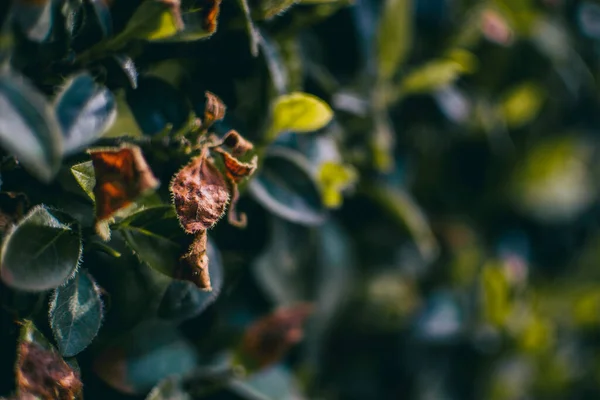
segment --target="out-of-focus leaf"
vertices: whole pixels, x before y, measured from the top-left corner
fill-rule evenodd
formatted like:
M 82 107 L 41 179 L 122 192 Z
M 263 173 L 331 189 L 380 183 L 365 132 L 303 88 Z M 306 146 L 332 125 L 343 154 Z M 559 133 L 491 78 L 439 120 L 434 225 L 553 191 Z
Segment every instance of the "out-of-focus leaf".
M 174 36 L 183 30 L 183 24 L 179 2 L 174 0 L 144 0 L 132 16 L 124 30 L 119 36 L 121 40 L 132 39 L 161 40 L 169 38 Z
M 121 221 L 115 228 L 122 232 L 127 243 L 140 259 L 152 268 L 168 276 L 173 277 L 179 264 L 179 259 L 184 250 L 180 240 L 184 235 L 176 216 L 175 210 L 170 206 L 162 206 L 142 210 Z
M 262 34 L 259 41 L 262 51 L 264 57 L 271 76 L 271 80 L 276 91 L 280 95 L 286 94 L 289 79 L 287 71 L 284 66 L 282 58 L 276 42 L 266 35 Z
M 265 155 L 264 162 L 259 174 L 248 185 L 249 192 L 268 210 L 281 218 L 303 225 L 318 225 L 325 219 L 326 215 L 316 184 L 311 176 L 310 167 L 307 160 L 299 153 L 282 148 L 273 149 Z
M 90 3 L 93 9 L 98 25 L 101 29 L 102 33 L 105 38 L 112 36 L 113 31 L 113 27 L 112 20 L 108 4 L 105 0 L 90 0 Z
M 500 105 L 500 110 L 509 128 L 517 128 L 526 124 L 535 118 L 538 114 L 544 102 L 544 94 L 541 88 L 537 85 L 533 83 L 524 83 L 508 90 L 504 95 Z
M 191 108 L 184 95 L 172 86 L 163 80 L 156 77 L 151 76 L 138 79 L 138 87 L 127 92 L 127 103 L 136 120 L 138 125 L 143 133 L 149 135 L 154 135 L 163 131 L 170 125 L 176 132 L 188 122 Z
M 311 253 L 305 250 L 304 246 L 309 246 L 312 242 L 309 229 L 299 225 L 287 222 L 273 215 L 271 222 L 270 243 L 263 253 L 256 259 L 253 265 L 253 269 L 258 283 L 270 298 L 278 305 L 289 305 L 301 301 L 309 300 L 312 290 L 318 286 L 318 282 L 311 282 L 311 277 L 315 274 L 310 267 L 316 265 L 311 260 Z M 301 248 L 297 243 L 305 243 Z
M 93 191 L 96 182 L 95 177 L 92 161 L 88 161 L 71 166 L 71 172 L 73 176 L 77 182 L 81 187 L 86 194 L 94 201 L 95 199 Z
M 425 307 L 423 307 L 416 322 L 416 335 L 421 340 L 433 342 L 445 342 L 456 338 L 462 328 L 463 320 L 459 306 L 452 293 L 448 293 L 441 291 L 429 296 L 426 301 Z
M 413 17 L 412 12 L 413 4 L 413 0 L 385 0 L 381 14 L 377 39 L 378 73 L 380 79 L 385 81 L 390 80 L 406 58 L 412 44 L 412 23 Z
M 173 377 L 171 377 L 164 380 L 157 385 L 149 394 L 146 400 L 193 400 L 192 396 L 188 393 L 185 390 L 182 386 L 181 380 Z
M 322 100 L 315 96 L 305 93 L 295 92 L 290 94 L 278 97 L 273 104 L 271 125 L 267 132 L 267 138 L 272 140 L 280 134 L 284 132 L 291 131 L 298 133 L 305 133 L 315 131 L 324 127 L 333 119 L 333 112 L 329 106 Z
M 342 192 L 356 183 L 358 177 L 356 171 L 352 166 L 331 162 L 325 162 L 320 166 L 317 179 L 322 192 L 322 198 L 324 205 L 330 208 L 336 208 L 340 206 L 343 200 L 342 196 Z
M 86 271 L 80 270 L 76 276 L 65 285 L 56 289 L 50 302 L 49 317 L 50 323 L 60 351 L 63 356 L 70 357 L 74 356 L 87 347 L 97 335 L 103 318 L 103 306 L 100 296 L 100 292 L 93 279 Z
M 18 398 L 52 399 L 57 398 L 72 399 L 81 397 L 82 383 L 80 379 L 80 373 L 76 359 L 66 363 L 53 347 L 31 321 L 24 320 L 21 328 L 17 353 L 17 361 L 15 367 Z
M 56 103 L 56 114 L 64 136 L 64 154 L 70 154 L 90 145 L 106 131 L 114 121 L 116 116 L 116 104 L 111 92 L 107 89 L 98 86 L 90 75 L 84 73 L 73 77 L 67 84 L 64 90 L 58 97 Z
M 208 292 L 200 289 L 192 282 L 177 280 L 173 280 L 168 287 L 163 297 L 158 310 L 158 316 L 164 319 L 179 321 L 192 318 L 200 314 L 211 304 L 216 300 L 220 293 L 223 286 L 224 278 L 224 272 L 220 253 L 210 239 L 208 242 L 209 274 L 211 278 L 212 291 Z
M 34 208 L 3 238 L 1 260 L 1 278 L 7 285 L 20 290 L 31 291 L 42 291 L 55 288 L 64 283 L 75 271 L 81 258 L 82 250 L 81 236 L 77 222 L 66 214 L 41 205 Z
M 280 14 L 281 14 L 296 3 L 299 1 L 297 0 L 260 0 L 258 8 L 261 9 L 256 14 L 260 16 L 261 19 L 265 19 L 269 20 Z
M 509 285 L 506 277 L 502 269 L 498 266 L 490 263 L 483 268 L 481 277 L 483 314 L 486 321 L 498 327 L 502 327 L 511 309 L 509 294 Z
M 406 191 L 387 185 L 369 185 L 364 192 L 372 198 L 386 210 L 392 218 L 408 229 L 420 251 L 421 255 L 425 260 L 432 261 L 438 256 L 439 248 L 437 241 L 422 210 L 418 206 Z
M 463 74 L 469 72 L 462 64 L 454 60 L 444 59 L 431 61 L 424 65 L 410 71 L 403 79 L 399 90 L 404 94 L 419 93 L 426 93 L 445 86 L 453 82 Z
M 249 5 L 247 0 L 238 0 L 238 3 L 243 11 L 246 22 L 246 27 L 250 41 L 250 47 L 252 55 L 256 57 L 258 54 L 258 45 L 260 42 L 260 35 L 253 21 L 251 14 Z
M 165 377 L 186 374 L 192 372 L 197 365 L 197 356 L 194 348 L 177 330 L 172 323 L 154 320 L 149 320 L 142 323 L 105 348 L 95 359 L 93 367 L 98 376 L 111 386 L 123 392 L 131 394 L 139 394 L 146 393 Z
M 594 189 L 595 185 L 589 166 L 592 155 L 591 149 L 586 142 L 571 136 L 566 136 L 547 140 L 539 143 L 527 153 L 515 169 L 510 187 L 510 195 L 516 207 L 526 214 L 540 221 L 547 222 L 571 221 L 579 215 L 592 204 L 597 195 Z
M 60 166 L 62 151 L 62 137 L 59 125 L 50 106 L 43 95 L 21 76 L 13 72 L 0 73 L 0 109 L 2 113 L 0 119 L 0 143 L 5 149 L 14 154 L 27 170 L 41 180 L 47 182 L 54 177 Z
M 282 400 L 297 400 L 302 398 L 298 383 L 291 372 L 283 366 L 278 365 L 252 375 L 246 382 L 248 386 L 255 390 L 266 398 Z
M 53 0 L 29 1 L 22 0 L 13 2 L 12 7 L 12 11 L 18 25 L 22 29 L 29 39 L 39 42 L 41 42 L 48 38 L 52 29 L 53 22 L 53 14 L 52 10 L 53 4 Z

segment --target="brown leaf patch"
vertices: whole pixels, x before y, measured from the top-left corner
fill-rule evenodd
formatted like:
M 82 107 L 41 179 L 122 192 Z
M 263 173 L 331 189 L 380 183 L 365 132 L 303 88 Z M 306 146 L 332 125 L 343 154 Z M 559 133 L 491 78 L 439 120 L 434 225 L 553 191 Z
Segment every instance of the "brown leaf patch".
M 219 15 L 220 9 L 221 0 L 204 0 L 204 4 L 202 8 L 202 17 L 203 15 L 202 27 L 206 32 L 212 33 L 216 31 L 217 25 L 217 20 Z
M 192 282 L 199 288 L 210 292 L 212 289 L 209 272 L 209 261 L 207 253 L 207 233 L 205 229 L 197 233 L 187 253 L 182 257 L 183 265 L 181 266 L 180 275 L 175 278 L 186 280 Z
M 106 221 L 118 211 L 133 203 L 135 199 L 148 190 L 155 189 L 159 184 L 145 160 L 139 147 L 131 145 L 123 145 L 121 148 L 90 150 L 90 154 L 92 159 L 96 180 L 94 191 L 96 202 L 96 223 Z
M 292 346 L 301 341 L 303 337 L 303 326 L 306 320 L 311 314 L 313 310 L 313 305 L 308 303 L 303 303 L 293 306 L 282 308 L 267 316 L 260 319 L 251 325 L 246 331 L 242 339 L 241 350 L 244 359 L 251 364 L 250 367 L 264 368 L 277 362 L 282 359 Z
M 194 233 L 211 228 L 224 214 L 229 198 L 229 193 L 227 184 L 220 172 L 207 157 L 209 151 L 205 148 L 201 154 L 180 170 L 173 178 L 170 189 L 173 197 L 178 217 L 182 226 L 187 233 Z
M 19 357 L 17 363 L 16 373 L 18 390 L 22 398 L 27 398 L 26 396 L 36 396 L 44 400 L 71 400 L 80 396 L 82 385 L 80 378 L 62 358 L 56 353 L 49 351 L 34 343 L 30 342 L 23 342 L 19 344 Z

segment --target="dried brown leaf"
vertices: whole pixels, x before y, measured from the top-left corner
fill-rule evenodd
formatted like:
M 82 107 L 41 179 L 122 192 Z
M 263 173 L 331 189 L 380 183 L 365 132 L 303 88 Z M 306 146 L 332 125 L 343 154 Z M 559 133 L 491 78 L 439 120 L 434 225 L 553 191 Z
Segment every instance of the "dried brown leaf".
M 82 384 L 79 376 L 57 353 L 47 350 L 32 342 L 23 342 L 19 344 L 19 356 L 16 369 L 17 387 L 19 394 L 23 399 L 33 395 L 44 400 L 71 400 L 74 398 L 79 398 L 82 388 Z
M 145 192 L 156 188 L 159 184 L 143 156 L 139 147 L 131 145 L 124 145 L 120 148 L 108 149 L 96 149 L 89 152 L 91 156 L 95 173 L 96 183 L 94 187 L 94 194 L 96 201 L 96 224 L 100 223 L 109 219 L 118 211 L 133 203 L 135 199 Z
M 193 159 L 174 176 L 170 187 L 179 220 L 184 230 L 188 233 L 194 233 L 211 228 L 224 214 L 229 198 L 229 192 L 227 184 L 221 173 L 208 158 L 208 150 L 204 149 L 200 155 Z
M 306 320 L 311 314 L 313 310 L 313 305 L 308 303 L 304 303 L 293 306 L 282 308 L 267 316 L 260 319 L 251 325 L 246 331 L 243 337 L 241 345 L 241 351 L 244 359 L 252 364 L 251 367 L 263 368 L 273 364 L 282 359 L 292 346 L 301 341 L 303 336 L 303 326 Z

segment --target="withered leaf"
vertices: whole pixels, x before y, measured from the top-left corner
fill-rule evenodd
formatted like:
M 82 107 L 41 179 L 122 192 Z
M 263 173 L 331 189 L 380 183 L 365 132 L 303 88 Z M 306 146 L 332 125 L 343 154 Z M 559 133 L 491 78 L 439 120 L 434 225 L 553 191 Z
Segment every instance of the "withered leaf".
M 258 156 L 254 156 L 249 163 L 245 163 L 240 161 L 236 158 L 230 154 L 220 149 L 215 150 L 222 156 L 225 168 L 225 172 L 228 179 L 237 184 L 243 179 L 248 177 L 253 174 L 257 167 Z
M 223 119 L 225 115 L 226 111 L 226 107 L 220 98 L 211 92 L 205 91 L 206 100 L 203 125 L 201 126 L 205 129 L 208 129 L 215 122 Z
M 311 314 L 313 310 L 313 305 L 309 303 L 302 303 L 293 306 L 282 308 L 269 315 L 258 320 L 249 327 L 244 334 L 241 344 L 241 353 L 244 360 L 250 364 L 249 367 L 264 368 L 277 362 L 284 357 L 291 347 L 302 340 L 303 334 L 303 326 L 306 320 Z
M 94 168 L 96 182 L 93 190 L 96 202 L 96 219 L 97 223 L 108 219 L 121 209 L 133 203 L 135 199 L 145 192 L 156 188 L 159 184 L 143 156 L 139 147 L 132 145 L 124 145 L 119 148 L 97 149 L 89 150 Z
M 239 196 L 238 185 L 241 180 L 251 175 L 257 169 L 257 156 L 253 157 L 250 163 L 244 163 L 223 150 L 217 147 L 216 151 L 222 156 L 225 169 L 225 174 L 230 184 L 231 196 L 230 208 L 228 215 L 228 222 L 234 226 L 245 227 L 247 222 L 246 215 L 242 213 L 238 215 L 236 211 L 236 207 Z
M 202 8 L 202 28 L 209 33 L 215 32 L 217 27 L 217 20 L 219 15 L 220 9 L 221 0 L 204 0 Z
M 184 230 L 188 233 L 194 233 L 211 228 L 224 214 L 229 198 L 229 192 L 227 184 L 221 173 L 208 158 L 208 149 L 205 148 L 199 156 L 193 159 L 174 176 L 170 187 L 179 220 Z
M 182 258 L 184 262 L 180 270 L 180 274 L 177 278 L 189 281 L 193 283 L 199 288 L 208 291 L 212 290 L 209 273 L 209 261 L 207 253 L 207 233 L 205 229 L 197 233 L 188 251 Z
M 18 391 L 22 398 L 27 398 L 32 396 L 36 396 L 44 400 L 70 400 L 80 397 L 82 386 L 80 378 L 66 362 L 56 353 L 45 349 L 33 342 L 24 341 L 19 344 L 19 357 L 17 361 L 16 372 Z
M 234 130 L 230 130 L 223 138 L 222 143 L 232 149 L 232 155 L 237 156 L 242 155 L 249 151 L 253 149 L 253 144 L 242 137 L 238 132 Z

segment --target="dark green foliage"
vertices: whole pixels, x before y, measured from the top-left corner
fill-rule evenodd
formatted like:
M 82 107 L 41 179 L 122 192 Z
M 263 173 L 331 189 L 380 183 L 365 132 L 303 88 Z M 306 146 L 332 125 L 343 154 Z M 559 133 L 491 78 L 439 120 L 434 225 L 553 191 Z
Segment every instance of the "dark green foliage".
M 5 0 L 0 7 L 0 398 L 53 400 L 384 399 L 599 399 L 600 261 L 598 137 L 600 6 L 591 0 Z

